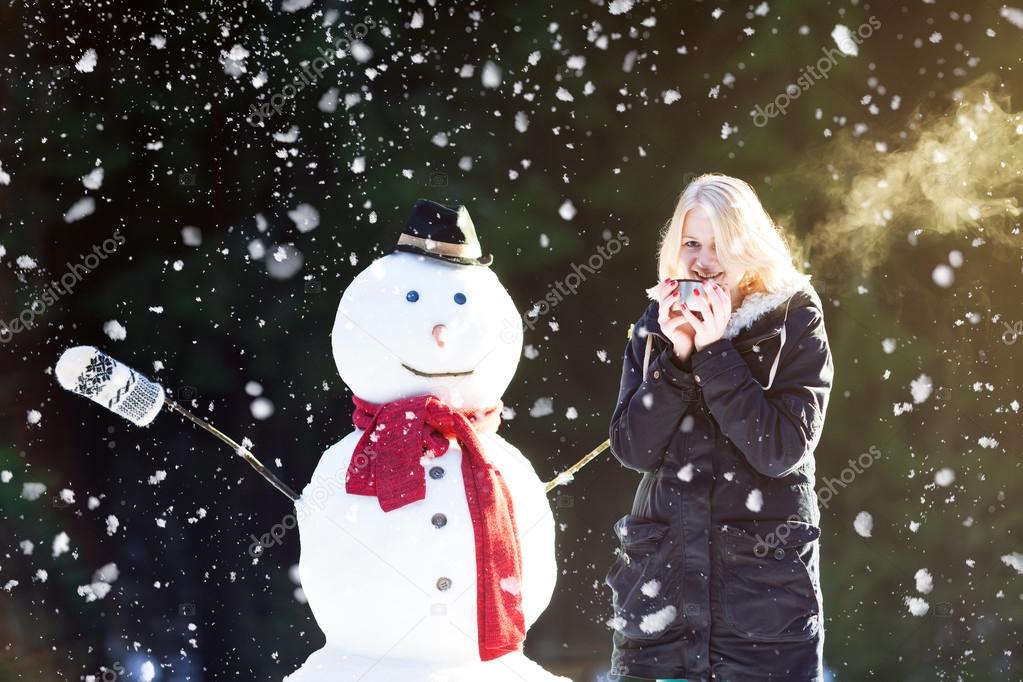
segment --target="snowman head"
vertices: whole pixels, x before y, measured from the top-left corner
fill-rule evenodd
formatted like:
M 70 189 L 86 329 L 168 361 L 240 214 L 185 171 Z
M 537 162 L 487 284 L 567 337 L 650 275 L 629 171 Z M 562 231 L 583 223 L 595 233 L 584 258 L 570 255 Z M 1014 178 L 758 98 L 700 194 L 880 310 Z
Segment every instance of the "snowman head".
M 430 393 L 456 408 L 479 408 L 497 403 L 513 376 L 522 350 L 523 322 L 506 289 L 489 267 L 459 264 L 410 252 L 396 252 L 375 261 L 355 278 L 342 296 L 332 333 L 332 350 L 340 376 L 357 397 L 377 404 Z

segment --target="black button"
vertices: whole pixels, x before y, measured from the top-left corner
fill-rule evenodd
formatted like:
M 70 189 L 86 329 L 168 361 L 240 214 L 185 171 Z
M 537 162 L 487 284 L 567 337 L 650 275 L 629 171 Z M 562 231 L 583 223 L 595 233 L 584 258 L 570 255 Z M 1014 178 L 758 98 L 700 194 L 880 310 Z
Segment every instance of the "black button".
M 785 551 L 781 548 L 777 548 L 774 553 L 774 557 L 778 560 L 782 560 L 785 556 Z
M 429 469 L 429 474 L 431 478 L 436 480 L 443 478 L 445 472 L 443 468 L 439 466 L 434 466 Z
M 451 588 L 452 581 L 446 577 L 442 577 L 437 580 L 436 585 L 437 589 L 441 591 L 445 591 Z
M 441 513 L 433 515 L 431 520 L 433 525 L 437 528 L 440 528 L 447 524 L 447 519 L 445 515 Z

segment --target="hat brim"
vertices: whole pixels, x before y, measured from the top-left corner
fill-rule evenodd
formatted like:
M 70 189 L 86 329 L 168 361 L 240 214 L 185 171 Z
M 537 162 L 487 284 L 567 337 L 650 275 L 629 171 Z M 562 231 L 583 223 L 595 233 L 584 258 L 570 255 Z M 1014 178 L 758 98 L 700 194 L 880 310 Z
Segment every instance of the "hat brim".
M 395 247 L 395 252 L 404 252 L 417 254 L 456 264 L 465 265 L 471 265 L 489 267 L 493 261 L 493 254 L 487 254 L 478 259 L 445 255 L 420 248 L 412 245 L 404 244 L 400 244 Z

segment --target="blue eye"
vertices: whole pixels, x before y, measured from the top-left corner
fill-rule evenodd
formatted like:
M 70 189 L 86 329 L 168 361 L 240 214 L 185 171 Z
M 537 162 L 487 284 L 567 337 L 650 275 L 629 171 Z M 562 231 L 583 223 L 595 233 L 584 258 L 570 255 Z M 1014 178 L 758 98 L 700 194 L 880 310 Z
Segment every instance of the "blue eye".
M 406 295 L 406 300 L 413 303 L 419 301 L 419 293 L 414 290 L 410 290 Z
M 457 304 L 462 305 L 466 303 L 467 299 L 464 294 L 459 292 L 454 295 L 454 300 Z

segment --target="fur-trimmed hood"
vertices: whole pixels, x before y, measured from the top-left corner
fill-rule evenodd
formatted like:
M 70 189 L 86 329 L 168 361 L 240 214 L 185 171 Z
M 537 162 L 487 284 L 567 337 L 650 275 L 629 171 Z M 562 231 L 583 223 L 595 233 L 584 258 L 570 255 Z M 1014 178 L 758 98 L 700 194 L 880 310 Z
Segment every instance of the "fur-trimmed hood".
M 776 292 L 756 292 L 746 295 L 738 308 L 732 312 L 722 337 L 743 345 L 741 339 L 756 337 L 774 326 L 780 326 L 780 347 L 773 360 L 767 384 L 762 387 L 768 389 L 773 385 L 774 379 L 788 335 L 787 327 L 794 323 L 788 321 L 794 311 L 804 307 L 814 307 L 822 314 L 822 305 L 816 292 L 810 283 L 810 276 L 800 274 L 793 277 Z M 647 330 L 668 341 L 660 329 L 658 321 L 659 305 L 658 300 L 653 300 L 648 307 L 642 322 Z M 652 297 L 651 290 L 646 292 Z

